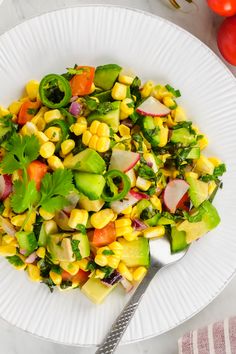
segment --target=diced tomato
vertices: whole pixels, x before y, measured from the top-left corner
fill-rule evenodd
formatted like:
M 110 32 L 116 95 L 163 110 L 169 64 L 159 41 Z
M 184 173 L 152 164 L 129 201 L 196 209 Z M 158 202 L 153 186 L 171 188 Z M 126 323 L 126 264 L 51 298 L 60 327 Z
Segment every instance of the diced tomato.
M 75 282 L 77 282 L 82 285 L 87 281 L 89 276 L 90 272 L 86 272 L 81 269 L 80 269 L 77 274 L 72 277 L 72 281 Z
M 79 66 L 76 68 L 77 70 L 82 69 L 82 70 L 81 74 L 77 74 L 70 80 L 70 84 L 73 96 L 82 96 L 86 95 L 90 93 L 91 86 L 93 82 L 94 79 L 95 69 L 94 67 L 86 66 Z
M 42 104 L 38 101 L 35 102 L 27 101 L 25 102 L 24 102 L 20 109 L 18 116 L 18 124 L 23 125 L 32 119 L 36 114 L 41 105 Z
M 190 207 L 190 201 L 189 196 L 187 191 L 179 202 L 177 206 L 177 209 L 181 209 L 187 211 L 189 211 Z
M 37 190 L 41 189 L 40 188 L 41 181 L 44 176 L 47 172 L 47 165 L 37 160 L 34 161 L 29 164 L 27 171 L 30 179 L 35 181 Z
M 61 274 L 63 282 L 64 281 L 71 281 L 72 277 L 72 275 L 66 271 L 64 269 Z
M 97 247 L 101 247 L 111 243 L 115 241 L 116 240 L 116 236 L 115 223 L 113 222 L 111 222 L 103 228 L 101 229 L 95 229 L 91 239 L 91 243 L 95 246 Z

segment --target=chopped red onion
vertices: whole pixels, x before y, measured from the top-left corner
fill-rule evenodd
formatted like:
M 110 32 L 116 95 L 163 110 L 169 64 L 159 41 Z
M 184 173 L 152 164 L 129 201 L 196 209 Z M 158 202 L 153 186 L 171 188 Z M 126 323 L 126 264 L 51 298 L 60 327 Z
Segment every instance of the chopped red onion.
M 152 168 L 153 164 L 152 162 L 147 162 L 147 166 Z
M 73 102 L 77 100 L 78 98 L 78 96 L 72 96 L 72 99 L 71 97 L 70 102 Z
M 82 105 L 78 102 L 72 102 L 70 106 L 69 111 L 72 115 L 76 116 L 80 115 L 80 114 L 82 111 Z
M 110 287 L 117 283 L 121 281 L 122 277 L 120 273 L 118 271 L 114 270 L 108 277 L 102 279 L 102 283 L 107 286 Z
M 143 230 L 147 228 L 146 224 L 145 224 L 141 221 L 138 219 L 134 219 L 132 223 L 132 227 L 133 226 L 135 230 L 139 231 Z
M 25 263 L 31 264 L 32 263 L 36 260 L 37 256 L 36 252 L 34 252 L 28 256 L 25 260 Z
M 131 119 L 127 118 L 127 119 L 122 120 L 122 124 L 123 124 L 128 127 L 131 128 L 133 127 L 133 123 Z
M 16 232 L 16 231 L 13 225 L 6 219 L 1 216 L 0 217 L 0 222 L 1 226 L 4 231 L 5 232 L 11 236 L 14 236 Z

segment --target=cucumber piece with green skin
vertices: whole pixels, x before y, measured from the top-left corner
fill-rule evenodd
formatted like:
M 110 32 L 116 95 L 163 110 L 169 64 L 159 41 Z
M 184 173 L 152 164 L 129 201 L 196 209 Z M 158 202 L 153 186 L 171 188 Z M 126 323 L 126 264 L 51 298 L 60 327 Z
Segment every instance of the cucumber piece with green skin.
M 116 284 L 112 286 L 107 286 L 102 283 L 101 280 L 93 277 L 92 277 L 87 280 L 87 282 L 82 286 L 81 290 L 83 294 L 96 304 L 101 304 L 104 300 L 109 294 L 117 285 L 118 284 Z
M 112 88 L 114 84 L 117 79 L 119 74 L 122 69 L 119 65 L 115 64 L 105 64 L 107 65 L 98 66 L 95 71 L 94 82 L 95 86 L 102 88 L 104 90 L 108 90 Z
M 201 181 L 191 177 L 187 177 L 186 180 L 190 187 L 188 191 L 189 196 L 191 200 L 191 201 L 196 208 L 200 206 L 207 198 L 208 200 L 208 183 Z
M 72 239 L 74 240 L 78 240 L 79 242 L 79 243 L 78 247 L 82 258 L 84 258 L 89 257 L 90 253 L 90 245 L 87 234 L 77 233 L 73 235 Z
M 132 241 L 126 241 L 125 239 L 121 238 L 120 237 L 119 241 L 123 247 L 121 259 L 128 267 L 149 266 L 150 262 L 149 249 L 149 244 L 148 239 L 141 237 L 136 240 Z
M 178 252 L 184 250 L 188 245 L 186 241 L 186 233 L 183 231 L 178 231 L 174 225 L 171 229 L 171 249 L 172 253 Z
M 100 199 L 101 196 L 106 183 L 104 177 L 101 175 L 82 172 L 75 172 L 74 175 L 76 188 L 83 194 L 89 198 L 91 200 L 96 200 Z
M 200 157 L 200 148 L 198 147 L 193 147 L 189 152 L 186 158 L 187 159 L 199 159 Z
M 170 141 L 173 143 L 179 143 L 183 145 L 184 146 L 188 146 L 193 143 L 196 142 L 196 139 L 194 135 L 190 133 L 188 129 L 184 128 L 178 128 L 180 129 L 176 129 L 172 130 L 172 133 Z
M 120 124 L 119 120 L 120 114 L 120 102 L 116 101 L 112 102 L 110 104 L 112 108 L 111 110 L 104 114 L 100 113 L 99 111 L 95 111 L 90 114 L 87 118 L 88 125 L 89 124 L 90 124 L 95 120 L 97 120 L 107 124 L 112 128 L 114 132 L 118 132 L 119 124 Z
M 38 244 L 41 248 L 41 246 L 45 247 L 47 244 L 47 236 L 48 236 L 45 229 L 45 225 L 43 222 L 42 224 L 39 235 L 38 242 Z
M 20 248 L 26 252 L 25 255 L 27 256 L 31 254 L 38 246 L 38 243 L 35 236 L 34 232 L 33 232 L 20 231 L 16 233 L 16 237 L 19 244 Z
M 88 148 L 73 156 L 67 156 L 64 161 L 64 167 L 70 169 L 79 171 L 92 173 L 99 174 L 103 173 L 106 167 L 106 163 L 105 162 L 102 158 L 95 150 Z
M 146 116 L 140 119 L 140 120 L 142 131 L 144 136 L 147 140 L 152 146 L 152 147 L 156 147 L 159 145 L 160 141 L 160 129 L 154 124 L 154 120 L 153 117 L 149 116 Z
M 91 96 L 98 98 L 98 99 L 100 103 L 107 102 L 111 101 L 112 100 L 111 91 L 112 90 L 106 90 L 108 91 L 104 91 L 93 94 Z
M 146 224 L 151 227 L 157 226 L 158 224 L 158 222 L 161 216 L 160 217 L 160 213 L 157 213 L 157 214 L 150 218 L 144 221 L 145 223 Z

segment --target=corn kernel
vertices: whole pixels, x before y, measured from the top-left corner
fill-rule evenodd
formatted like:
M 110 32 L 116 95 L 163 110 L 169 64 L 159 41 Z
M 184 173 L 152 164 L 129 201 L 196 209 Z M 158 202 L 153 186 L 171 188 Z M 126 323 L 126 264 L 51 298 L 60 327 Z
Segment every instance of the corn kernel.
M 208 158 L 203 155 L 201 155 L 199 159 L 196 161 L 195 170 L 198 172 L 206 174 L 213 174 L 214 169 L 214 165 L 213 164 Z
M 123 246 L 120 242 L 116 241 L 112 242 L 110 245 L 109 243 L 109 248 L 114 251 L 115 250 L 121 250 L 121 251 L 123 250 Z
M 97 269 L 95 273 L 95 278 L 103 279 L 105 277 L 105 273 L 99 269 Z
M 193 172 L 185 172 L 185 178 L 192 177 L 190 178 L 198 179 L 199 175 L 197 173 Z
M 61 112 L 57 109 L 53 109 L 55 110 L 50 110 L 45 112 L 44 117 L 44 119 L 46 123 L 50 123 L 52 121 L 56 119 L 62 119 L 62 117 Z
M 209 181 L 208 186 L 208 195 L 210 196 L 214 191 L 216 187 L 216 185 L 215 181 Z
M 122 214 L 127 215 L 131 213 L 132 211 L 132 206 L 127 207 L 124 211 L 123 209 Z
M 104 251 L 108 251 L 111 249 L 107 246 L 103 246 L 105 247 L 101 247 L 97 249 L 97 254 L 103 254 Z
M 174 122 L 174 120 L 173 120 L 171 115 L 169 114 L 167 118 L 167 122 L 166 122 L 168 127 L 172 128 L 174 126 L 178 123 Z
M 73 209 L 71 212 L 70 217 L 68 222 L 68 226 L 74 229 L 76 229 L 76 228 L 78 224 L 82 224 L 82 225 L 86 226 L 88 219 L 88 211 L 83 209 Z
M 153 82 L 149 80 L 150 81 L 147 81 L 144 85 L 141 90 L 141 94 L 142 98 L 146 98 L 151 95 L 152 91 L 154 87 L 154 83 Z
M 38 138 L 40 145 L 41 145 L 49 141 L 48 137 L 41 131 L 37 131 L 36 136 Z
M 8 110 L 2 106 L 0 106 L 0 117 L 3 117 L 9 114 L 10 113 L 9 110 Z
M 131 220 L 127 218 L 119 218 L 121 219 L 117 219 L 115 222 L 115 227 L 118 228 L 122 227 L 129 226 L 132 224 Z
M 177 106 L 175 109 L 173 115 L 174 113 L 174 119 L 176 123 L 180 122 L 185 121 L 187 120 L 187 116 L 185 111 L 184 110 L 181 106 Z
M 64 140 L 61 145 L 61 148 L 63 155 L 67 155 L 69 153 L 74 149 L 75 145 L 75 141 L 71 139 L 66 139 L 68 140 Z
M 215 167 L 219 166 L 222 162 L 219 158 L 215 157 L 209 157 L 208 159 L 214 166 Z
M 125 119 L 126 118 L 134 112 L 134 101 L 130 98 L 127 98 L 123 99 L 120 105 L 120 110 L 122 114 L 123 114 L 122 119 Z
M 36 212 L 35 211 L 29 212 L 30 214 L 28 217 L 28 212 L 25 217 L 28 219 L 25 225 L 24 226 L 24 231 L 33 231 L 33 226 L 36 220 Z
M 53 126 L 51 127 L 50 127 L 44 131 L 44 134 L 48 137 L 50 141 L 54 142 L 58 142 L 60 140 L 61 136 L 61 128 Z
M 164 236 L 165 234 L 165 227 L 162 225 L 158 225 L 160 226 L 150 227 L 148 228 L 143 231 L 143 236 L 146 238 L 154 238 L 158 237 L 159 238 Z
M 116 255 L 112 255 L 108 256 L 108 258 L 107 265 L 112 268 L 116 269 L 118 266 L 120 262 L 120 257 Z
M 128 75 L 124 75 L 121 73 L 118 78 L 118 81 L 123 84 L 127 85 L 131 85 L 134 79 L 134 78 Z
M 140 282 L 144 277 L 147 271 L 148 270 L 144 267 L 141 266 L 139 267 L 135 270 L 134 269 L 133 276 L 133 280 L 137 282 Z
M 28 264 L 27 268 L 28 274 L 31 280 L 37 282 L 41 280 L 40 271 L 40 269 L 36 266 L 32 264 Z
M 146 191 L 151 187 L 152 183 L 151 181 L 145 179 L 138 176 L 137 180 L 136 181 L 136 187 L 143 191 Z
M 103 153 L 101 152 L 105 152 L 109 150 L 110 146 L 110 139 L 107 137 L 100 137 L 98 140 L 96 147 L 96 149 L 97 151 Z
M 44 258 L 45 258 L 46 253 L 46 249 L 43 247 L 39 247 L 36 252 L 36 253 L 38 257 L 43 259 Z
M 2 213 L 2 216 L 5 217 L 9 217 L 11 213 L 10 199 L 9 197 L 7 198 L 3 201 L 4 209 Z
M 2 238 L 2 242 L 6 245 L 11 243 L 11 242 L 15 240 L 15 237 L 10 235 L 4 235 Z
M 160 140 L 158 145 L 159 147 L 163 147 L 167 144 L 168 140 L 168 136 L 169 130 L 167 127 L 161 127 L 160 130 Z
M 80 269 L 82 269 L 84 271 L 88 271 L 88 269 L 87 269 L 89 261 L 86 259 L 84 258 L 79 261 L 78 262 Z
M 96 88 L 94 83 L 92 83 L 90 89 L 89 94 L 93 93 L 94 92 Z M 92 98 L 92 97 L 91 96 L 91 98 Z
M 198 142 L 200 149 L 201 150 L 205 149 L 208 145 L 209 142 L 207 137 L 204 135 L 203 138 L 198 141 Z
M 164 97 L 163 100 L 163 104 L 169 108 L 172 108 L 176 106 L 176 105 L 175 101 L 171 98 L 169 97 Z
M 118 215 L 118 214 L 114 212 L 113 219 L 112 217 L 111 221 L 115 221 L 117 219 Z
M 3 245 L 5 246 L 0 246 L 0 256 L 4 256 L 5 257 L 10 256 L 14 256 L 16 253 L 16 247 L 11 245 Z
M 46 123 L 43 117 L 39 117 L 37 120 L 37 123 L 35 123 L 37 127 L 38 130 L 40 131 L 44 131 L 45 127 L 46 127 Z
M 106 256 L 104 255 L 96 255 L 95 258 L 95 263 L 96 263 L 101 266 L 102 266 L 102 267 L 107 265 L 108 260 Z
M 57 223 L 53 220 L 48 220 L 43 222 L 45 232 L 47 233 L 45 234 L 54 234 L 58 232 L 58 230 Z M 53 212 L 52 215 L 55 215 Z
M 122 262 L 120 262 L 118 268 L 118 272 L 125 278 L 129 281 L 132 281 L 133 280 L 133 276 L 132 274 L 126 265 Z
M 127 92 L 127 86 L 123 84 L 116 82 L 112 89 L 112 90 L 111 94 L 113 99 L 116 100 L 124 100 L 126 98 Z
M 99 139 L 97 135 L 93 135 L 89 141 L 89 145 L 88 143 L 89 148 L 91 148 L 95 150 L 96 150 L 97 143 Z
M 55 150 L 55 145 L 51 142 L 49 141 L 41 145 L 40 150 L 39 152 L 42 157 L 46 159 L 50 157 L 54 154 Z
M 90 131 L 93 135 L 97 134 L 98 127 L 99 127 L 101 123 L 97 120 L 94 120 L 91 125 L 89 129 Z
M 162 212 L 162 204 L 160 199 L 155 195 L 153 195 L 150 199 L 150 201 L 155 208 L 160 212 Z
M 55 213 L 51 213 L 47 211 L 41 207 L 40 206 L 39 212 L 40 216 L 45 220 L 51 220 L 55 215 Z
M 100 125 L 98 127 L 96 134 L 100 137 L 109 137 L 110 135 L 110 130 L 109 126 L 105 123 L 100 123 Z
M 11 103 L 9 107 L 9 112 L 12 114 L 16 114 L 16 115 L 18 114 L 23 103 L 24 102 L 17 101 L 15 101 Z
M 11 220 L 12 225 L 13 225 L 17 227 L 21 227 L 23 224 L 25 220 L 26 216 L 25 214 L 21 214 L 14 216 Z
M 152 93 L 152 94 L 156 99 L 161 100 L 165 97 L 173 97 L 173 94 L 169 91 L 167 90 L 165 86 L 159 85 L 157 85 L 153 88 Z
M 36 135 L 38 131 L 38 129 L 35 124 L 31 122 L 28 122 L 25 124 L 24 125 L 20 131 L 21 134 L 25 136 L 26 135 Z
M 83 134 L 82 139 L 83 144 L 87 146 L 89 145 L 90 140 L 92 137 L 93 136 L 90 131 L 86 130 Z
M 55 273 L 57 272 L 50 271 L 49 276 L 50 274 L 50 277 L 55 285 L 60 285 L 62 282 L 62 278 L 61 274 Z
M 138 236 L 142 235 L 141 234 L 141 231 L 133 231 L 130 233 L 124 234 L 123 237 L 129 242 L 136 240 L 137 240 Z
M 39 88 L 39 82 L 35 80 L 30 80 L 26 85 L 26 93 L 29 97 L 31 101 L 36 100 L 38 94 Z
M 50 168 L 55 171 L 55 170 L 60 169 L 64 169 L 64 166 L 62 162 L 59 157 L 58 157 L 54 155 L 52 156 L 50 156 L 47 160 L 47 162 Z
M 98 212 L 93 214 L 91 217 L 90 221 L 93 227 L 98 229 L 102 229 L 104 227 L 111 221 L 114 216 L 114 213 L 112 209 L 106 208 L 108 209 L 104 209 Z
M 122 137 L 126 135 L 129 136 L 130 136 L 130 128 L 123 124 L 122 124 L 120 125 L 119 126 L 119 132 Z
M 130 226 L 124 226 L 126 227 L 122 227 L 116 228 L 116 235 L 117 237 L 124 236 L 124 235 L 129 234 L 133 232 L 133 228 Z
M 77 261 L 73 262 L 66 262 L 62 261 L 64 262 L 60 262 L 60 267 L 64 270 L 68 272 L 69 274 L 74 275 L 78 273 L 79 269 L 79 263 Z

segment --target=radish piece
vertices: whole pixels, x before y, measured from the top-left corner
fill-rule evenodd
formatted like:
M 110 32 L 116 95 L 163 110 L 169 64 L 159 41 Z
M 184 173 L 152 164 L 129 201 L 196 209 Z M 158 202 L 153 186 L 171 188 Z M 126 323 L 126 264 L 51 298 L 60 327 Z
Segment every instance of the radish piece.
M 131 189 L 129 193 L 134 197 L 139 200 L 144 199 L 149 199 L 149 196 L 147 194 L 135 191 L 136 190 Z
M 129 194 L 121 201 L 115 201 L 110 204 L 111 207 L 113 211 L 119 214 L 119 213 L 123 213 L 121 212 L 126 209 L 130 206 L 132 206 L 138 202 L 138 199 L 133 196 L 130 194 Z
M 19 253 L 23 255 L 24 255 L 28 252 L 26 250 L 22 249 L 20 249 Z
M 5 175 L 0 175 L 0 200 L 3 200 L 7 198 L 11 192 L 12 190 L 12 184 L 11 177 L 9 175 L 3 174 Z
M 171 110 L 156 99 L 154 97 L 150 96 L 136 109 L 139 114 L 146 116 L 154 116 L 152 117 L 159 116 L 165 116 L 169 114 Z
M 116 169 L 122 171 L 122 172 L 126 172 L 133 168 L 140 159 L 140 154 L 129 151 L 114 149 L 112 152 L 112 154 L 110 162 L 109 170 Z
M 134 219 L 132 223 L 132 228 L 133 226 L 135 230 L 140 231 L 146 229 L 148 226 L 144 223 L 138 219 Z
M 187 182 L 183 180 L 179 179 L 174 179 L 168 183 L 164 191 L 164 203 L 171 213 L 175 213 L 177 207 L 179 203 L 189 188 L 189 186 Z

